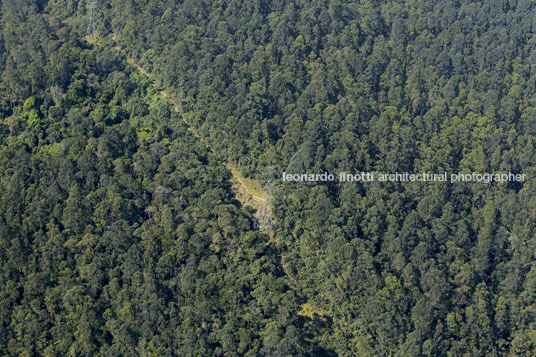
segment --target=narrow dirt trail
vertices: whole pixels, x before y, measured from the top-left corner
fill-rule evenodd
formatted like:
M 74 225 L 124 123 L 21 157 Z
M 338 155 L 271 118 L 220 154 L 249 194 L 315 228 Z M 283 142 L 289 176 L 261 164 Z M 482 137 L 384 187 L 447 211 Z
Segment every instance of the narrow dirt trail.
M 251 179 L 246 178 L 234 167 L 228 163 L 224 162 L 222 163 L 233 174 L 233 188 L 238 191 L 237 198 L 243 205 L 250 205 L 254 208 L 258 209 L 261 204 L 265 202 L 270 198 L 268 194 L 259 188 L 254 188 L 254 186 L 260 187 L 260 184 Z M 188 130 L 212 152 L 217 153 L 209 144 L 186 120 L 177 102 L 173 99 L 172 95 L 164 89 L 158 91 L 174 108 L 175 112 L 179 113 Z M 155 76 L 137 63 L 127 55 L 126 51 L 118 45 L 114 47 L 125 56 L 127 63 L 137 70 L 139 72 L 150 79 L 158 89 L 158 82 Z M 111 39 L 115 41 L 115 35 L 113 35 Z

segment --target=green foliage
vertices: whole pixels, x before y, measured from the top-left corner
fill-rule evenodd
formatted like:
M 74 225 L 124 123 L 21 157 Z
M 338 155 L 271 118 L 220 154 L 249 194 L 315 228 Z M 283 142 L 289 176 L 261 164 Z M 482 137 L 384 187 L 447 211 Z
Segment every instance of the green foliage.
M 96 15 L 98 38 L 90 44 L 84 41 L 87 22 L 87 1 L 1 1 L 0 70 L 0 355 L 137 356 L 299 356 L 303 355 L 380 356 L 533 356 L 536 348 L 536 276 L 534 235 L 536 99 L 534 1 L 524 0 L 496 3 L 469 1 L 220 1 L 100 1 Z M 259 180 L 270 164 L 280 172 L 355 172 L 359 171 L 506 172 L 527 173 L 528 181 L 522 184 L 364 183 L 288 184 L 275 187 L 273 240 L 255 230 L 254 217 L 234 200 L 224 161 Z M 213 154 L 185 129 L 184 123 L 150 80 L 130 69 L 117 45 L 174 96 L 186 119 L 218 154 Z

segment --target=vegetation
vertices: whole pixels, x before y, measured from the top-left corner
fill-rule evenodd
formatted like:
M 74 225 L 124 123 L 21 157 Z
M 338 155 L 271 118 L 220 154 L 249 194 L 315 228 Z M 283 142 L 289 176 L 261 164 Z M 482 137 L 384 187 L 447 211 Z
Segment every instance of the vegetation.
M 88 1 L 6 0 L 0 2 L 0 355 L 15 356 L 396 356 L 536 356 L 536 219 L 536 22 L 536 2 L 529 0 L 504 1 L 284 0 L 99 1 L 95 11 L 96 35 L 87 37 Z M 273 191 L 275 239 L 256 231 L 253 210 L 238 203 L 231 185 L 233 175 L 258 198 L 268 198 L 259 185 L 271 164 L 280 172 L 300 173 L 377 171 L 392 172 L 511 172 L 528 174 L 524 183 L 313 182 L 277 184 Z

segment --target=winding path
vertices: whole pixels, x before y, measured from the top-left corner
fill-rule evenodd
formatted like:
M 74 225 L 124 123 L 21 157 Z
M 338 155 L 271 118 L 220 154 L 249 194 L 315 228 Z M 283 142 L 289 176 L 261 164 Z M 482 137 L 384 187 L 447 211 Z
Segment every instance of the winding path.
M 235 182 L 237 182 L 240 187 L 238 188 L 251 197 L 251 199 L 260 203 L 266 202 L 270 198 L 268 194 L 259 189 L 255 189 L 255 193 L 253 190 L 252 185 L 254 181 L 246 178 L 234 167 L 228 163 L 224 162 L 224 166 L 231 171 Z M 168 92 L 164 89 L 158 91 L 173 107 L 176 112 L 180 114 L 182 119 L 186 125 L 188 130 L 212 152 L 215 153 L 215 151 L 209 144 L 186 120 L 178 104 Z M 115 48 L 123 54 L 129 64 L 152 81 L 155 86 L 158 86 L 158 82 L 155 76 L 137 63 L 127 55 L 126 51 L 117 44 L 115 35 L 112 35 L 112 39 L 116 44 Z M 244 200 L 237 197 L 241 202 L 243 204 L 248 204 L 247 200 Z M 252 181 L 251 185 L 246 181 Z

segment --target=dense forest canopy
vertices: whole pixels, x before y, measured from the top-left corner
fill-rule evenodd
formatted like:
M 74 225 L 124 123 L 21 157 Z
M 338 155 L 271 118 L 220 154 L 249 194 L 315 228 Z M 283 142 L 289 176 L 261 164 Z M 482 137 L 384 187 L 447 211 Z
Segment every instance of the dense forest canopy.
M 1 1 L 0 13 L 0 356 L 49 356 L 535 356 L 536 346 L 536 41 L 536 2 L 529 0 L 458 1 L 222 0 Z M 263 180 L 270 165 L 280 173 L 362 172 L 512 172 L 526 175 L 527 181 L 506 183 L 384 182 L 275 182 L 273 193 L 274 235 L 258 231 L 253 210 L 235 200 L 226 163 L 232 164 L 252 179 Z M 178 112 L 160 92 L 164 87 L 178 105 Z M 156 84 L 131 65 L 136 64 L 156 78 Z M 203 140 L 187 129 L 190 124 Z

